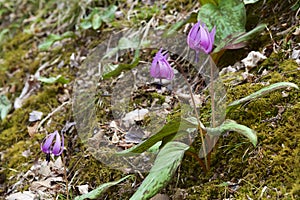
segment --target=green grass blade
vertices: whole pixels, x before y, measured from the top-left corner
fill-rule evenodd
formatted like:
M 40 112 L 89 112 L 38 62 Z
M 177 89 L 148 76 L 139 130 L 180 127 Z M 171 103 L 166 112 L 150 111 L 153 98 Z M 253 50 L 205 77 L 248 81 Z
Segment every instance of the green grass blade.
M 255 99 L 262 97 L 276 90 L 284 88 L 291 87 L 297 89 L 299 89 L 297 85 L 293 83 L 287 82 L 279 82 L 263 88 L 258 91 L 251 94 L 241 99 L 234 101 L 227 106 L 226 113 L 230 112 L 230 111 L 238 106 L 243 103 L 254 100 Z

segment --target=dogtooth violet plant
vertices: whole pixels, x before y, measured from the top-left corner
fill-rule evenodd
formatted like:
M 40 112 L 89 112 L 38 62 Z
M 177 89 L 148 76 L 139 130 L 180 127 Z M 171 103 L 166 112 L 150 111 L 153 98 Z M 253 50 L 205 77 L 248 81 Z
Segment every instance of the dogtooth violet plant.
M 151 136 L 147 139 L 130 148 L 120 152 L 115 153 L 120 156 L 131 156 L 137 154 L 141 154 L 153 147 L 159 142 L 161 142 L 159 149 L 156 153 L 156 158 L 150 171 L 137 190 L 130 199 L 134 200 L 149 199 L 153 196 L 158 193 L 171 178 L 182 161 L 184 154 L 189 154 L 196 158 L 204 171 L 209 171 L 209 159 L 207 159 L 210 155 L 211 148 L 206 148 L 205 143 L 210 143 L 212 139 L 230 131 L 238 132 L 248 138 L 255 147 L 257 143 L 257 137 L 256 132 L 248 127 L 231 120 L 227 119 L 217 121 L 214 116 L 216 110 L 215 99 L 215 90 L 217 82 L 214 81 L 215 70 L 212 65 L 205 65 L 210 73 L 209 78 L 210 79 L 208 87 L 210 91 L 212 123 L 211 127 L 205 127 L 201 121 L 199 116 L 187 118 L 177 118 L 169 120 L 158 133 Z M 245 31 L 246 13 L 244 5 L 240 0 L 200 0 L 201 7 L 198 13 L 198 21 L 191 29 L 186 39 L 188 47 L 195 52 L 195 62 L 201 64 L 199 54 L 202 52 L 213 58 L 216 63 L 218 59 L 214 59 L 214 55 L 219 53 L 226 49 L 235 49 L 245 46 L 245 41 L 249 40 L 253 34 L 265 29 L 265 24 L 260 25 L 248 32 Z M 168 62 L 168 56 L 167 49 L 163 50 L 162 47 L 153 58 L 150 68 L 150 74 L 153 78 L 173 80 L 174 76 L 174 72 L 171 66 L 171 58 Z M 248 102 L 264 96 L 269 93 L 276 90 L 289 87 L 298 89 L 297 85 L 287 82 L 280 82 L 265 87 L 241 99 L 236 100 L 228 104 L 225 110 L 225 115 L 231 112 L 239 106 Z M 181 130 L 186 129 L 187 132 L 192 129 L 200 133 L 203 150 L 197 152 L 193 147 L 178 140 L 181 134 L 176 135 L 180 123 Z M 99 189 L 103 188 L 105 184 L 90 192 L 91 195 L 95 193 L 100 194 Z M 191 99 L 193 99 L 193 95 L 188 81 L 186 81 L 189 88 Z M 199 112 L 193 102 L 194 112 Z M 203 152 L 205 163 L 200 159 Z M 177 65 L 176 61 L 172 61 Z M 201 137 L 205 136 L 205 140 Z M 115 182 L 110 183 L 115 185 Z M 87 195 L 88 198 L 93 199 Z M 84 199 L 80 197 L 78 199 Z
M 132 153 L 143 153 L 158 142 L 161 141 L 161 145 L 153 166 L 141 185 L 131 198 L 133 200 L 148 199 L 155 195 L 171 178 L 180 164 L 185 153 L 194 157 L 195 157 L 205 172 L 209 170 L 209 160 L 205 159 L 205 163 L 200 159 L 201 151 L 210 156 L 210 152 L 212 148 L 208 148 L 208 152 L 205 152 L 206 147 L 205 143 L 210 143 L 212 139 L 219 136 L 224 133 L 231 131 L 237 132 L 247 137 L 255 147 L 257 143 L 257 137 L 256 132 L 248 127 L 231 120 L 227 119 L 220 123 L 213 123 L 211 127 L 205 127 L 200 120 L 199 115 L 196 114 L 196 117 L 187 119 L 175 120 L 177 119 L 172 120 L 165 125 L 161 131 L 135 146 L 116 154 L 126 156 L 132 156 Z M 196 52 L 195 61 L 197 62 L 199 52 L 202 52 L 208 55 L 213 52 L 214 43 L 214 37 L 218 34 L 218 30 L 214 27 L 210 32 L 205 24 L 205 23 L 198 21 L 191 29 L 187 37 L 187 45 Z M 161 49 L 156 54 L 150 67 L 150 75 L 154 78 L 172 80 L 174 77 L 174 73 L 168 60 L 168 54 Z M 177 137 L 169 137 L 175 134 L 172 128 L 177 127 L 178 129 L 178 124 L 186 129 L 197 128 L 201 136 L 203 150 L 200 150 L 199 154 L 190 146 L 184 143 L 183 143 L 173 139 Z M 281 82 L 266 87 L 248 96 L 230 103 L 227 107 L 226 113 L 228 113 L 240 105 L 247 102 L 261 97 L 275 90 L 288 87 L 299 88 L 295 84 L 287 82 Z M 209 86 L 212 105 L 212 114 L 214 111 L 214 94 L 214 83 L 213 76 L 210 76 L 211 81 Z M 197 114 L 197 110 L 194 103 L 194 110 Z M 211 68 L 211 75 L 215 74 L 214 73 Z M 205 135 L 205 140 L 203 139 L 202 135 Z M 191 94 L 191 99 L 193 98 L 193 94 Z
M 56 130 L 52 133 L 47 135 L 44 139 L 41 144 L 41 148 L 42 152 L 46 154 L 46 160 L 49 164 L 50 160 L 50 155 L 53 154 L 54 156 L 58 156 L 62 155 L 64 148 L 64 136 L 62 132 L 61 134 Z M 64 168 L 64 177 L 66 185 L 66 188 L 68 188 L 67 172 L 65 164 L 65 160 L 63 156 L 60 157 L 62 157 L 62 161 Z M 68 189 L 66 190 L 67 200 L 69 199 L 69 193 Z

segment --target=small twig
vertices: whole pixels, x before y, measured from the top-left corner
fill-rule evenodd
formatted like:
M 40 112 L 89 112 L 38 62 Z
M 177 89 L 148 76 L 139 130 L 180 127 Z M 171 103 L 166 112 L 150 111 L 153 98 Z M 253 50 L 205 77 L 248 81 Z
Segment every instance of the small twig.
M 37 129 L 38 131 L 42 125 L 55 113 L 64 107 L 65 105 L 70 103 L 70 101 L 67 101 L 65 102 L 59 106 L 50 113 L 42 120 L 41 121 L 38 126 Z

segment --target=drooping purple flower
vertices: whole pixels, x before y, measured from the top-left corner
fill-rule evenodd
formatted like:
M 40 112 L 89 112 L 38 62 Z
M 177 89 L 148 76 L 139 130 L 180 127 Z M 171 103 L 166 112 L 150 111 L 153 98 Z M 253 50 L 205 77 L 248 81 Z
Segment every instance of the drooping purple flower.
M 57 130 L 52 133 L 46 136 L 46 137 L 41 144 L 41 149 L 44 153 L 49 154 L 55 154 L 53 155 L 58 156 L 63 152 L 64 146 L 64 138 L 63 133 L 61 136 Z M 55 137 L 55 142 L 54 140 Z
M 166 52 L 165 55 L 162 53 L 162 49 L 160 49 L 156 54 L 154 58 L 153 59 L 152 64 L 150 68 L 150 75 L 154 78 L 164 79 L 171 80 L 174 78 L 174 74 L 173 70 L 167 60 L 168 56 L 168 55 Z
M 216 33 L 216 29 L 215 27 L 211 30 L 210 34 L 205 24 L 198 21 L 191 29 L 189 33 L 187 38 L 187 42 L 189 47 L 197 52 L 202 51 L 207 54 L 211 53 L 212 49 L 213 49 L 215 33 Z

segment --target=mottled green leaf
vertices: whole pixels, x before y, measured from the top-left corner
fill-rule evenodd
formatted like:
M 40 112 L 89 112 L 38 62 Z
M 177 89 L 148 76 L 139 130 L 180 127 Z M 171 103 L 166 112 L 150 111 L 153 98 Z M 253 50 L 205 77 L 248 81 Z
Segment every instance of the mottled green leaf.
M 166 144 L 161 150 L 157 156 L 153 166 L 150 171 L 148 175 L 144 180 L 138 189 L 130 199 L 131 200 L 144 200 L 149 199 L 155 195 L 169 182 L 176 170 L 180 164 L 185 152 L 189 147 L 189 146 L 185 144 L 180 142 L 173 141 Z
M 0 97 L 0 108 L 1 118 L 2 120 L 6 117 L 10 110 L 12 105 L 11 104 L 11 103 L 5 95 L 1 94 Z
M 246 11 L 243 3 L 239 0 L 223 0 L 219 2 L 219 5 L 215 5 L 210 3 L 207 3 L 201 7 L 198 13 L 198 20 L 200 20 L 206 24 L 210 30 L 216 25 L 215 45 L 218 46 L 221 42 L 226 37 L 235 33 L 240 33 L 245 32 L 246 16 Z
M 228 105 L 226 111 L 227 113 L 241 104 L 246 102 L 254 100 L 270 93 L 276 90 L 284 88 L 291 87 L 297 89 L 299 89 L 297 85 L 293 83 L 287 82 L 278 82 L 280 83 L 276 83 L 263 88 L 258 91 L 251 94 L 241 99 L 234 101 Z
M 125 177 L 124 177 L 119 180 L 107 183 L 101 185 L 95 189 L 91 191 L 86 194 L 84 194 L 80 196 L 75 197 L 75 200 L 79 200 L 92 199 L 98 199 L 98 198 L 104 191 L 110 187 L 118 184 L 126 179 L 130 177 L 133 177 L 133 175 L 129 175 Z
M 255 131 L 248 127 L 237 123 L 235 121 L 226 119 L 226 121 L 219 126 L 214 128 L 207 128 L 207 133 L 214 136 L 218 136 L 229 131 L 234 131 L 239 133 L 243 135 L 249 139 L 254 146 L 256 146 L 257 142 L 257 136 Z

